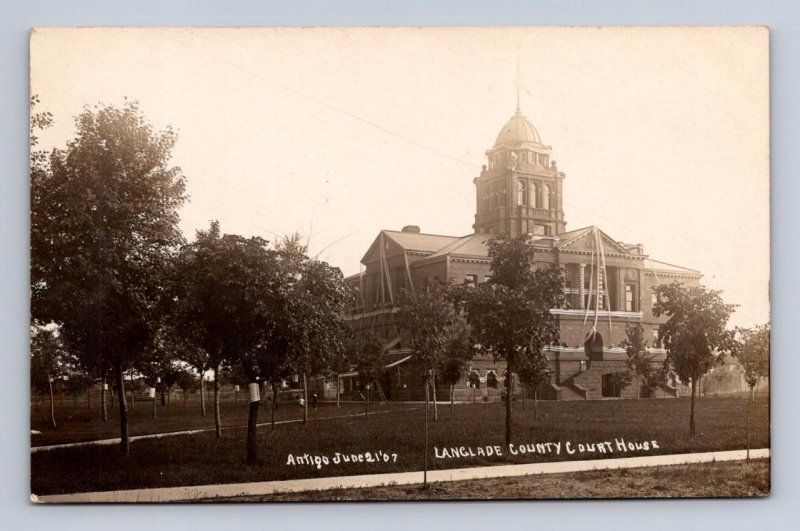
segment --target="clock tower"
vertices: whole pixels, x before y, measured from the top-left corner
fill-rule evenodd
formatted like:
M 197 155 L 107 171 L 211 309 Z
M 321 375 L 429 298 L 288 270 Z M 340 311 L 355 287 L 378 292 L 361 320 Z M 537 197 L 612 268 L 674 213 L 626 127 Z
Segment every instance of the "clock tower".
M 554 236 L 565 231 L 562 193 L 564 174 L 558 171 L 555 161 L 551 160 L 551 147 L 543 144 L 536 129 L 517 106 L 516 112 L 503 127 L 497 136 L 494 147 L 485 152 L 489 163 L 483 166 L 480 176 L 474 179 L 477 196 L 477 209 L 474 226 L 475 233 L 508 234 L 513 237 L 526 233 L 547 236 Z

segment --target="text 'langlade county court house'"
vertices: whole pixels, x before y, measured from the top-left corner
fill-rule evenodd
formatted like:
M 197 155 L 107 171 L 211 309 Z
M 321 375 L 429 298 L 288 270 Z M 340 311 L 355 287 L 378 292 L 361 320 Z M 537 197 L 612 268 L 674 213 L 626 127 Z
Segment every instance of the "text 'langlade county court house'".
M 361 261 L 365 270 L 346 279 L 360 293 L 348 321 L 354 330 L 371 330 L 385 339 L 389 350 L 387 370 L 379 391 L 389 399 L 417 399 L 424 393 L 419 370 L 414 363 L 406 341 L 395 320 L 398 296 L 402 289 L 422 289 L 431 282 L 480 283 L 491 277 L 486 241 L 494 234 L 505 233 L 515 236 L 525 233 L 534 235 L 537 261 L 561 265 L 566 273 L 565 292 L 568 309 L 552 309 L 560 324 L 561 344 L 546 349 L 554 371 L 550 383 L 540 386 L 538 398 L 563 400 L 592 399 L 617 396 L 636 397 L 635 383 L 621 390 L 615 387 L 608 375 L 626 369 L 627 352 L 619 345 L 626 337 L 626 323 L 642 324 L 654 363 L 662 363 L 667 353 L 656 345 L 657 330 L 664 317 L 654 317 L 651 286 L 676 281 L 697 285 L 701 275 L 698 271 L 653 260 L 646 255 L 643 245 L 621 243 L 594 225 L 567 232 L 563 201 L 563 183 L 565 176 L 551 159 L 552 148 L 544 144 L 532 123 L 518 110 L 501 129 L 492 148 L 486 152 L 488 161 L 474 181 L 477 201 L 473 235 L 457 236 L 426 234 L 413 224 L 398 230 L 381 230 Z M 470 388 L 466 377 L 455 387 L 456 401 L 497 397 L 504 386 L 505 363 L 486 357 L 475 357 L 469 367 L 478 389 Z M 656 392 L 656 396 L 677 396 L 685 391 L 674 377 Z M 358 394 L 361 386 L 356 378 L 345 378 L 343 394 Z M 449 399 L 449 389 L 436 390 L 439 399 Z

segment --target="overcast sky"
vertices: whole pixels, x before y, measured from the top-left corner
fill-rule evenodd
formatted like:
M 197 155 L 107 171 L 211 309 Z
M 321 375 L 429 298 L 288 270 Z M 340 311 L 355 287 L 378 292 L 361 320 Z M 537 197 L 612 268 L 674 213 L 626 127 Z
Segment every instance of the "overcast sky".
M 44 146 L 63 146 L 74 134 L 73 118 L 86 105 L 136 100 L 156 129 L 171 125 L 180 135 L 172 159 L 186 174 L 190 199 L 182 211 L 181 226 L 189 239 L 212 220 L 220 220 L 224 232 L 274 237 L 297 231 L 309 239 L 311 251 L 351 275 L 378 231 L 416 224 L 425 232 L 454 235 L 471 234 L 475 205 L 474 180 L 500 129 L 515 110 L 517 58 L 522 81 L 521 106 L 566 176 L 564 208 L 569 230 L 595 224 L 619 241 L 643 244 L 650 257 L 703 271 L 706 286 L 723 290 L 726 301 L 741 305 L 732 323 L 747 326 L 769 320 L 769 205 L 768 36 L 765 28 L 611 28 L 283 29 L 52 29 L 34 31 L 31 48 L 32 89 L 57 123 L 40 138 Z

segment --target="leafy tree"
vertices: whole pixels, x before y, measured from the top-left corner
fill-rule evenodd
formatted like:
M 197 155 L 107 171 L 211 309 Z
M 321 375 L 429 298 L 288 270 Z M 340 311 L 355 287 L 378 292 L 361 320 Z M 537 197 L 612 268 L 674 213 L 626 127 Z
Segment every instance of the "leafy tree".
M 185 408 L 187 398 L 187 393 L 194 392 L 199 388 L 199 382 L 192 372 L 186 369 L 184 369 L 179 371 L 176 377 L 176 384 L 183 394 L 183 403 Z
M 742 366 L 744 370 L 744 378 L 750 388 L 750 402 L 754 397 L 754 389 L 758 382 L 769 375 L 770 333 L 770 324 L 765 324 L 752 329 L 740 328 L 736 329 L 737 340 L 733 354 Z
M 475 355 L 475 346 L 471 339 L 470 329 L 463 316 L 454 320 L 448 331 L 450 339 L 443 356 L 438 361 L 435 373 L 438 380 L 444 385 L 450 387 L 451 409 L 451 414 L 454 406 L 454 387 L 465 376 L 470 361 Z M 451 295 L 457 296 L 455 293 Z
M 559 325 L 549 310 L 565 306 L 562 288 L 563 274 L 560 268 L 544 264 L 539 266 L 535 263 L 533 239 L 529 234 L 513 238 L 506 235 L 497 235 L 488 241 L 489 256 L 492 261 L 492 275 L 491 280 L 466 291 L 465 305 L 468 321 L 472 328 L 475 343 L 497 360 L 506 360 L 509 396 L 514 391 L 513 378 L 518 368 L 518 361 L 524 356 L 535 356 L 544 352 L 548 345 L 557 344 L 559 340 Z M 512 400 L 506 400 L 506 444 L 512 441 Z
M 101 106 L 85 109 L 76 119 L 76 137 L 62 150 L 53 150 L 44 162 L 31 163 L 31 308 L 34 322 L 58 324 L 65 347 L 81 357 L 81 365 L 91 373 L 103 376 L 109 371 L 114 375 L 119 400 L 121 451 L 129 453 L 128 418 L 124 394 L 123 373 L 140 359 L 153 338 L 154 328 L 169 297 L 164 287 L 171 259 L 182 240 L 178 224 L 178 209 L 183 204 L 185 183 L 181 170 L 168 164 L 177 137 L 170 129 L 156 133 L 141 114 L 136 103 L 127 103 L 121 108 Z
M 442 284 L 436 283 L 424 289 L 413 292 L 403 290 L 400 295 L 400 309 L 397 315 L 399 326 L 408 332 L 410 345 L 415 363 L 421 368 L 426 389 L 426 412 L 428 408 L 428 388 L 434 384 L 438 371 L 450 354 L 453 358 L 462 357 L 469 344 L 469 328 L 457 306 L 459 298 L 458 288 L 451 288 Z M 436 400 L 434 387 L 434 401 Z
M 215 433 L 218 440 L 221 436 L 221 424 L 219 394 L 219 376 L 225 365 L 239 362 L 261 343 L 268 327 L 268 316 L 271 309 L 266 301 L 270 298 L 276 284 L 276 269 L 274 253 L 267 249 L 267 242 L 259 237 L 246 238 L 236 235 L 222 235 L 218 222 L 212 222 L 208 231 L 198 231 L 195 242 L 185 245 L 177 260 L 175 291 L 177 297 L 174 325 L 177 333 L 197 357 L 187 361 L 195 367 L 209 367 L 214 373 L 214 401 Z
M 537 410 L 537 396 L 540 385 L 550 381 L 553 371 L 549 360 L 544 352 L 533 352 L 525 349 L 517 359 L 516 372 L 521 382 L 533 392 L 534 408 L 534 421 L 536 420 Z M 524 398 L 523 400 L 523 409 L 524 407 Z
M 306 254 L 306 248 L 299 243 L 299 236 L 295 235 L 281 241 L 277 248 L 283 269 L 287 270 L 290 281 L 287 286 L 283 318 L 287 359 L 290 365 L 302 378 L 304 398 L 303 423 L 308 420 L 308 403 L 307 375 L 328 373 L 331 363 L 341 356 L 349 330 L 343 320 L 344 311 L 352 301 L 352 294 L 345 283 L 341 271 L 325 262 L 310 258 Z
M 48 394 L 50 403 L 50 421 L 53 428 L 57 427 L 54 410 L 53 382 L 62 379 L 65 375 L 65 369 L 67 354 L 56 332 L 52 329 L 39 327 L 31 327 L 31 348 L 30 367 L 31 387 L 41 394 Z
M 726 329 L 728 319 L 735 309 L 735 305 L 725 304 L 721 297 L 721 291 L 709 290 L 702 286 L 686 286 L 676 282 L 657 286 L 653 289 L 657 296 L 657 301 L 653 308 L 653 314 L 657 317 L 663 314 L 670 318 L 659 328 L 659 339 L 666 349 L 669 364 L 681 380 L 691 382 L 691 399 L 689 433 L 693 436 L 696 430 L 695 419 L 695 400 L 698 381 L 716 364 L 721 361 L 725 353 L 733 349 L 733 332 Z
M 368 413 L 370 390 L 371 385 L 380 379 L 384 372 L 386 360 L 385 356 L 386 350 L 383 341 L 373 333 L 367 333 L 357 339 L 353 343 L 353 351 L 350 358 L 352 360 L 360 380 L 364 386 L 365 404 L 365 417 Z
M 747 442 L 747 457 L 749 461 L 750 439 L 750 408 L 755 396 L 754 390 L 760 379 L 769 376 L 770 330 L 770 324 L 765 324 L 752 329 L 736 328 L 737 336 L 733 353 L 744 369 L 744 377 L 749 387 L 750 393 L 747 402 L 746 420 Z
M 655 354 L 647 353 L 647 343 L 644 339 L 644 328 L 638 324 L 626 324 L 626 338 L 621 345 L 626 348 L 628 370 L 634 375 L 636 381 L 637 399 L 640 398 L 642 388 L 644 388 L 648 397 L 652 397 L 658 387 L 667 381 L 668 365 L 654 363 Z

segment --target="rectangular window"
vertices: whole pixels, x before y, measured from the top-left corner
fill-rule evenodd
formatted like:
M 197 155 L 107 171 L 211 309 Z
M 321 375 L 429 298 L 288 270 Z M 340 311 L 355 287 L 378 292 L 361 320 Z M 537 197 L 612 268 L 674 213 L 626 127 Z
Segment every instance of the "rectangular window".
M 579 367 L 580 372 L 584 372 L 586 371 L 587 363 L 585 360 L 582 360 L 578 363 L 580 364 Z
M 652 306 L 653 306 L 654 308 L 658 301 L 658 297 L 656 293 L 654 291 L 651 295 Z
M 653 337 L 653 345 L 657 348 L 661 348 L 661 343 L 659 340 L 659 330 L 657 329 L 653 329 L 652 333 Z
M 469 287 L 475 287 L 477 284 L 477 275 L 475 274 L 467 274 L 465 278 L 465 285 Z
M 635 286 L 632 284 L 625 284 L 625 312 L 632 312 L 636 311 L 635 298 Z
M 484 275 L 483 278 L 483 282 L 488 282 L 492 277 L 492 275 Z

